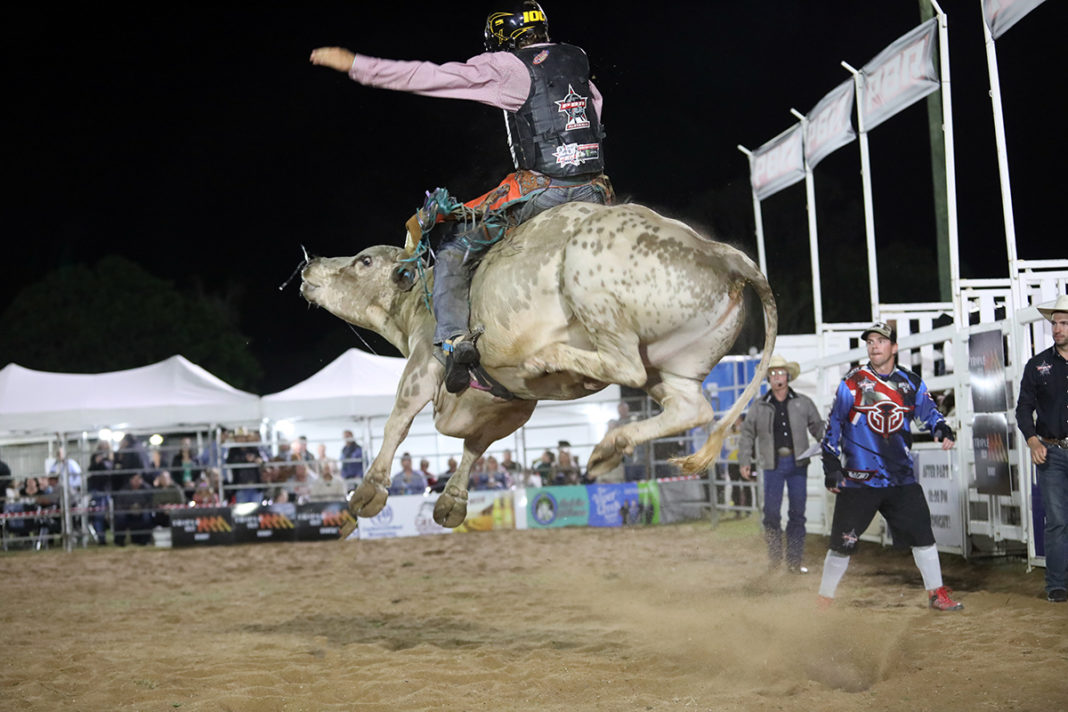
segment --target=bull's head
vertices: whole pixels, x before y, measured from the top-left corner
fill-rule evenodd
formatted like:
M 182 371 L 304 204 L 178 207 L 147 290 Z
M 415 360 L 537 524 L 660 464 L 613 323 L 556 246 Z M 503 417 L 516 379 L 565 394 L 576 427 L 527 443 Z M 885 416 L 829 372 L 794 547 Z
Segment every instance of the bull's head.
M 417 326 L 416 321 L 429 317 L 418 291 L 412 291 L 418 281 L 415 265 L 405 259 L 406 255 L 401 248 L 388 246 L 373 246 L 352 257 L 318 258 L 310 260 L 301 272 L 302 279 L 301 294 L 308 302 L 322 307 L 349 323 L 375 331 L 386 338 L 403 352 L 407 352 L 407 337 Z

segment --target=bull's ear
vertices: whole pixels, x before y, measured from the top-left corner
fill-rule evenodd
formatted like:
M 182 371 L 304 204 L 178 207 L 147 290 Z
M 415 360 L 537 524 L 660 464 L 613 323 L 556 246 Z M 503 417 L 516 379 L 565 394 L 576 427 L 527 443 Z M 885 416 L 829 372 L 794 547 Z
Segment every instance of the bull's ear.
M 416 276 L 414 269 L 410 266 L 404 265 L 399 265 L 394 268 L 392 275 L 393 281 L 400 291 L 409 291 L 415 286 Z

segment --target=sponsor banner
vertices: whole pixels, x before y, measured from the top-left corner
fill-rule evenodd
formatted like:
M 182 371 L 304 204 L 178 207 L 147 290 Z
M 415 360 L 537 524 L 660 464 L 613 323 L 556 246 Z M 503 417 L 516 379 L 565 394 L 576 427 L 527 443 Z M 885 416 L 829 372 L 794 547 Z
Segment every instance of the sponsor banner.
M 973 411 L 977 413 L 1002 413 L 1008 410 L 1007 384 L 1005 374 L 1004 337 L 999 329 L 970 334 L 968 343 L 970 387 Z
M 173 547 L 232 544 L 234 540 L 233 522 L 230 507 L 195 507 L 171 511 L 171 539 Z
M 679 480 L 667 481 L 662 480 L 657 483 L 659 499 L 659 523 L 672 523 L 695 520 L 707 517 L 709 499 L 707 493 L 708 484 L 698 479 Z
M 972 430 L 973 448 L 975 463 L 975 481 L 979 493 L 989 495 L 1011 495 L 1011 485 L 1008 455 L 1008 422 L 1005 413 L 976 414 Z
M 930 511 L 932 528 L 937 545 L 961 549 L 964 541 L 964 529 L 961 511 L 960 494 L 954 474 L 953 453 L 937 449 L 916 449 L 914 453 L 914 465 L 918 480 L 925 494 Z
M 814 167 L 825 157 L 839 148 L 853 141 L 856 137 L 851 121 L 855 92 L 855 82 L 851 79 L 843 83 L 823 97 L 807 115 L 804 133 L 804 144 L 805 158 L 810 168 Z
M 638 483 L 639 493 L 639 524 L 660 524 L 660 493 L 658 483 L 654 480 L 650 481 L 642 481 Z
M 1045 0 L 983 0 L 982 4 L 984 19 L 994 39 L 998 38 Z
M 589 503 L 586 486 L 576 485 L 527 489 L 527 526 L 532 529 L 571 526 L 587 526 L 589 519 Z
M 419 495 L 391 495 L 382 511 L 373 518 L 359 518 L 359 539 L 371 539 L 405 537 L 426 534 L 442 534 L 451 532 L 433 521 L 433 511 L 438 495 L 434 494 L 429 496 Z
M 863 86 L 860 108 L 864 130 L 869 131 L 902 110 L 940 88 L 935 57 L 937 42 L 937 18 L 932 18 L 894 42 L 862 68 Z
M 352 517 L 348 510 L 347 501 L 330 501 L 310 502 L 296 505 L 296 540 L 304 541 L 334 540 L 339 538 L 341 529 L 347 521 L 351 521 Z
M 515 499 L 511 490 L 482 490 L 469 492 L 467 516 L 464 522 L 454 530 L 460 532 L 487 531 L 501 529 L 516 529 Z
M 761 200 L 802 180 L 805 176 L 801 124 L 799 123 L 764 144 L 753 152 L 751 160 L 751 186 L 757 197 Z
M 237 504 L 232 509 L 232 516 L 235 543 L 247 543 L 263 541 L 291 541 L 295 539 L 296 525 L 294 521 L 294 509 L 293 504 L 264 506 L 259 503 Z
M 589 512 L 588 525 L 592 527 L 616 527 L 638 523 L 641 517 L 637 482 L 596 484 L 586 486 L 589 503 Z

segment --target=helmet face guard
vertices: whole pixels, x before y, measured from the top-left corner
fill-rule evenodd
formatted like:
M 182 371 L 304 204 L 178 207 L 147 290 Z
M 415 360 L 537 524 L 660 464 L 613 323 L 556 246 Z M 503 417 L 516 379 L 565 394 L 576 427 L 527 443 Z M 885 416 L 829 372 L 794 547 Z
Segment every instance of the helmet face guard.
M 513 10 L 508 10 L 491 12 L 487 18 L 484 34 L 484 44 L 487 52 L 515 50 L 519 41 L 529 35 L 535 34 L 548 39 L 548 28 L 546 16 L 538 2 L 527 0 L 513 6 Z

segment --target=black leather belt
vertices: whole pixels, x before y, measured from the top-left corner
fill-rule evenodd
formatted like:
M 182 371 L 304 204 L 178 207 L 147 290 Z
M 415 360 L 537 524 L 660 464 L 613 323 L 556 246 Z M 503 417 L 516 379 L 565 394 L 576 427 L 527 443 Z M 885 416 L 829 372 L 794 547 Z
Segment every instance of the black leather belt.
M 1045 438 L 1039 435 L 1039 439 L 1048 447 L 1056 447 L 1064 449 L 1068 449 L 1068 437 L 1060 439 Z

